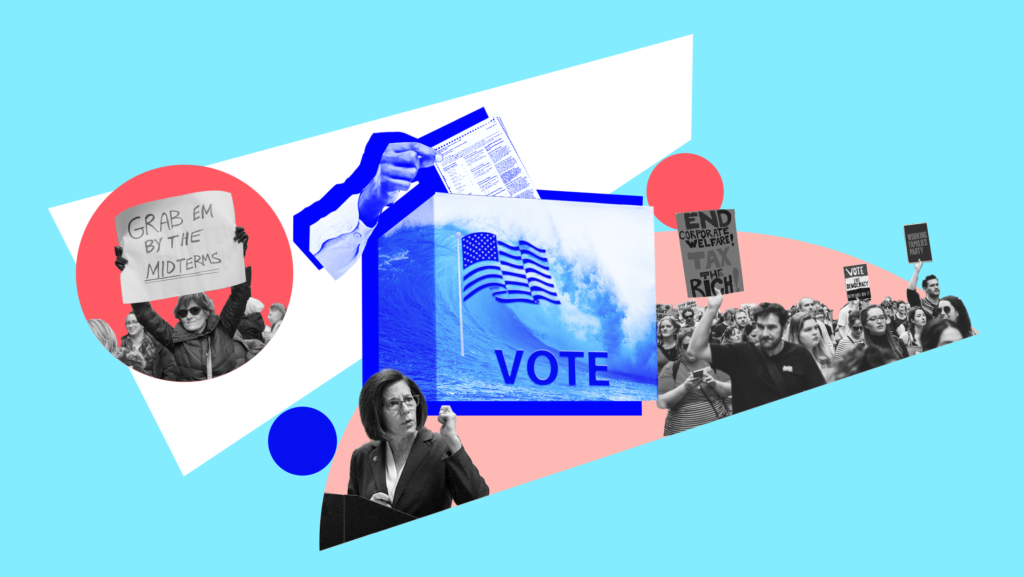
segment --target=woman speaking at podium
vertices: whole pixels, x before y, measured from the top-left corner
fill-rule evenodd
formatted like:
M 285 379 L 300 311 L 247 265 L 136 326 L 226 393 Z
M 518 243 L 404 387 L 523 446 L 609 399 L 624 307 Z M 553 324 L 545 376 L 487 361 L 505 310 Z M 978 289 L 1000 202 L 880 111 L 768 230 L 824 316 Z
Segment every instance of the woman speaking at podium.
M 359 402 L 360 417 L 370 442 L 355 450 L 351 460 L 348 494 L 361 496 L 381 505 L 418 517 L 449 509 L 453 500 L 460 504 L 488 495 L 489 489 L 468 455 L 456 432 L 456 414 L 446 405 L 441 407 L 438 419 L 442 426 L 439 434 L 424 428 L 428 412 L 425 399 L 416 383 L 397 370 L 385 369 L 369 377 L 361 392 Z

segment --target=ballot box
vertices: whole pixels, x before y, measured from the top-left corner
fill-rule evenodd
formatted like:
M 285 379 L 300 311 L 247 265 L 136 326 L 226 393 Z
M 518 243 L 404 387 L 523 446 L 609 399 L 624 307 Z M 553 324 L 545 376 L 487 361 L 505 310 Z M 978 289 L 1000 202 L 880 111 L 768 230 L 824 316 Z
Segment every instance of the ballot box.
M 457 414 L 640 414 L 640 401 L 657 399 L 657 376 L 653 212 L 638 197 L 541 191 L 542 200 L 446 194 L 415 190 L 392 209 L 385 211 L 362 256 L 364 380 L 382 368 L 396 369 L 416 381 L 434 415 L 441 404 L 450 404 Z

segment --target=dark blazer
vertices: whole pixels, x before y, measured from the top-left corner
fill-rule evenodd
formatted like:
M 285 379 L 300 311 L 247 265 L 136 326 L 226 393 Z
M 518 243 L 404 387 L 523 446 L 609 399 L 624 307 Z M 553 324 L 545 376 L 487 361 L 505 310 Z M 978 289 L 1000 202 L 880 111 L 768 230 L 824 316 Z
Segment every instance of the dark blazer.
M 421 517 L 450 508 L 453 500 L 460 504 L 488 495 L 489 489 L 463 447 L 455 454 L 451 454 L 442 436 L 423 427 L 418 433 L 396 488 L 392 508 L 417 517 Z M 374 441 L 363 445 L 354 451 L 351 460 L 348 494 L 361 496 L 368 499 L 375 493 L 387 493 L 386 479 L 386 453 L 383 441 Z

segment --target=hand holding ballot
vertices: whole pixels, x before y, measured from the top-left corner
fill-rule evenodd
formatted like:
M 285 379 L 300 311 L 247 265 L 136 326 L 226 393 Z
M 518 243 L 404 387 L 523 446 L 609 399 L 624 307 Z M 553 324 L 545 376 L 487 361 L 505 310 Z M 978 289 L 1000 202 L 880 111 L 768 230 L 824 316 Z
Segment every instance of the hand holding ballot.
M 335 280 L 339 279 L 354 265 L 378 223 L 383 210 L 396 202 L 419 181 L 425 192 L 538 199 L 536 190 L 500 118 L 488 118 L 481 108 L 460 120 L 418 139 L 401 132 L 374 133 L 364 149 L 362 161 L 349 178 L 334 187 L 322 198 L 296 215 L 295 242 L 318 267 L 326 269 Z
M 385 208 L 395 203 L 422 176 L 421 169 L 433 167 L 442 157 L 434 149 L 413 140 L 383 144 L 379 142 L 381 135 L 374 135 L 367 147 L 362 165 L 344 185 L 339 185 L 342 191 L 334 202 L 340 202 L 337 208 L 309 227 L 309 251 L 336 280 L 353 266 Z M 380 154 L 380 160 L 376 161 L 376 154 Z
M 358 203 L 360 220 L 368 227 L 374 227 L 383 209 L 398 200 L 402 194 L 410 189 L 420 169 L 432 167 L 440 157 L 433 149 L 417 142 L 389 143 L 383 155 L 375 177 L 362 191 Z

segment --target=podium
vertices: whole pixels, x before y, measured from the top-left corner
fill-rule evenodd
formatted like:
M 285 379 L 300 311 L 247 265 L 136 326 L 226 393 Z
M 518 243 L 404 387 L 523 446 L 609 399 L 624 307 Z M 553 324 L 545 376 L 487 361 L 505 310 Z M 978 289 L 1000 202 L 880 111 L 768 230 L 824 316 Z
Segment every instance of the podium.
M 363 537 L 416 519 L 416 517 L 372 502 L 362 497 L 351 495 L 341 495 L 325 493 L 322 504 L 320 531 L 320 551 L 325 549 Z

